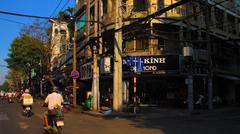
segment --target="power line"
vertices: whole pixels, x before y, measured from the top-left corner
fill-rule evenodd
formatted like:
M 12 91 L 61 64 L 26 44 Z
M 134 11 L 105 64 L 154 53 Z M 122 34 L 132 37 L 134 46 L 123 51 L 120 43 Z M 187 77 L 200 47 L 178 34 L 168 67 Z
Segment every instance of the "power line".
M 62 2 L 62 0 L 60 0 L 60 1 L 53 11 L 51 15 L 49 17 L 51 18 L 55 13 L 57 9 L 58 9 Z M 48 20 L 47 20 L 44 25 L 43 27 L 46 27 L 48 22 Z
M 185 21 L 183 20 L 189 19 L 194 16 L 199 16 L 201 12 L 202 14 L 203 10 L 201 10 L 197 12 L 187 16 L 184 18 L 180 20 L 176 20 L 175 22 L 165 23 L 166 24 L 172 24 L 176 23 L 180 21 Z M 215 1 L 215 4 L 210 6 L 211 7 L 218 6 L 216 5 L 220 5 L 223 6 L 221 4 L 226 2 L 229 0 L 224 0 L 216 3 Z
M 70 1 L 71 0 L 68 0 L 61 9 L 60 11 L 64 9 Z
M 27 25 L 27 24 L 17 21 L 4 18 L 0 18 L 0 20 L 1 20 L 13 23 L 23 25 Z
M 55 13 L 57 9 L 58 9 L 62 2 L 62 0 L 60 0 L 60 1 L 53 11 L 51 15 L 49 16 L 52 17 Z
M 0 14 L 5 14 L 14 16 L 25 17 L 31 18 L 44 19 L 57 19 L 55 18 L 42 16 L 30 15 L 26 14 L 22 14 L 13 12 L 1 11 L 0 10 Z

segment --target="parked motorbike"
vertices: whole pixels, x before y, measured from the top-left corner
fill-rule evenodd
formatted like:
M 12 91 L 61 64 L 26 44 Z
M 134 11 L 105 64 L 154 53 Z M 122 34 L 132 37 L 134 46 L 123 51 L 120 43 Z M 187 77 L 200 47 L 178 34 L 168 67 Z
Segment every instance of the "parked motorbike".
M 64 113 L 68 113 L 66 112 L 71 111 L 71 106 L 70 102 L 65 102 L 67 101 L 63 102 L 63 108 L 62 109 Z

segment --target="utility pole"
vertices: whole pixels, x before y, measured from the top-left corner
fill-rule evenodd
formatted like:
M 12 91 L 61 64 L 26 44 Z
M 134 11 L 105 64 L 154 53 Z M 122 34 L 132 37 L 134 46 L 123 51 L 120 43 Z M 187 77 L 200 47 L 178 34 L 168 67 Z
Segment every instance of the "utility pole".
M 73 70 L 76 70 L 77 63 L 76 48 L 77 50 L 76 45 L 76 31 L 77 27 L 76 26 L 76 21 L 74 17 L 73 21 L 74 19 L 74 31 L 73 36 L 74 36 L 72 40 L 73 42 Z M 76 93 L 77 87 L 76 88 L 77 84 L 77 81 L 74 77 L 73 80 L 73 105 L 75 108 L 77 104 L 76 101 L 76 97 L 77 97 Z
M 42 79 L 43 73 L 42 64 L 42 60 L 40 58 L 40 65 L 39 63 L 40 67 L 40 77 L 39 75 L 40 79 L 40 95 L 42 98 L 43 94 L 43 83 Z
M 213 109 L 213 101 L 212 103 L 213 95 L 212 79 L 213 76 L 212 67 L 211 49 L 210 35 L 209 31 L 210 19 L 210 8 L 208 4 L 208 0 L 205 0 L 205 5 L 206 3 L 205 7 L 206 17 L 205 21 L 206 29 L 206 38 L 207 42 L 208 56 L 208 109 L 211 110 Z
M 114 49 L 114 62 L 113 87 L 113 110 L 117 112 L 120 112 L 122 107 L 122 54 L 122 30 L 120 30 L 115 32 Z M 122 0 L 118 0 L 114 2 L 116 2 L 115 22 L 115 29 L 118 29 L 122 27 L 122 12 L 121 10 Z
M 188 72 L 187 83 L 188 87 L 187 94 L 188 92 L 187 98 L 188 106 L 188 110 L 191 114 L 193 111 L 194 107 L 193 102 L 194 104 L 193 99 L 193 77 L 192 72 L 193 74 L 192 59 L 193 59 L 192 56 L 193 56 L 192 53 L 192 48 L 191 44 L 192 45 L 190 41 L 191 41 L 191 36 L 190 21 L 188 17 L 187 22 L 187 41 L 189 41 L 185 43 L 187 43 L 188 52 L 186 53 L 188 53 L 185 58 L 189 58 L 188 59 L 190 63 L 188 63 L 189 65 L 188 70 L 187 68 Z M 190 3 L 187 3 L 186 6 L 186 16 L 189 16 L 190 15 L 189 11 L 190 7 Z
M 98 104 L 99 88 L 99 68 L 97 62 L 97 58 L 98 50 L 96 45 L 100 45 L 95 43 L 99 43 L 99 41 L 95 41 L 93 45 L 93 73 L 92 90 L 93 99 L 92 104 L 93 104 L 92 106 L 93 110 L 98 110 L 99 106 Z M 94 37 L 97 37 L 98 35 L 98 28 L 99 24 L 95 22 L 99 21 L 98 20 L 98 0 L 95 0 L 94 3 L 94 22 L 95 20 L 94 27 Z

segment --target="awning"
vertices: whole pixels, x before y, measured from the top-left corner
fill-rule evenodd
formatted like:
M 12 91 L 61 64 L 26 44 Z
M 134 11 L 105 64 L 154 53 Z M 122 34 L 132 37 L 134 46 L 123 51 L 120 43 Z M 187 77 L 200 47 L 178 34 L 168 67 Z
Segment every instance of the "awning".
M 219 74 L 217 74 L 215 75 L 226 79 L 237 81 L 239 81 L 240 79 L 240 77 L 235 76 L 231 75 Z

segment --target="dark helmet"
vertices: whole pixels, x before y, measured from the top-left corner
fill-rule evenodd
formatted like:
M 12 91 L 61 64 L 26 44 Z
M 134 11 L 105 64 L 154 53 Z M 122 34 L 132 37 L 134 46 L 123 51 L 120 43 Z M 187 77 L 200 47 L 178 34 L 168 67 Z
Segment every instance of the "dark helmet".
M 55 92 L 59 89 L 58 88 L 57 86 L 53 86 L 52 89 L 53 92 Z

